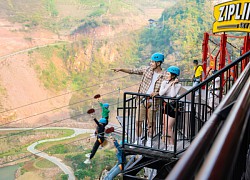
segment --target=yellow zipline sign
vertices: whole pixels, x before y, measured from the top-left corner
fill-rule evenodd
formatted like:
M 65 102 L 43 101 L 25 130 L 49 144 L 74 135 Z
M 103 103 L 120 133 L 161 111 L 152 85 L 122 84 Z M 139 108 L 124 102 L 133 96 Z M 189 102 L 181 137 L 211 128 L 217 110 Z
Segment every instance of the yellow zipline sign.
M 236 31 L 237 32 L 250 32 L 250 0 L 233 0 L 235 1 L 231 1 L 219 4 L 214 6 L 214 13 L 215 21 L 213 25 L 213 33 L 224 32 Z

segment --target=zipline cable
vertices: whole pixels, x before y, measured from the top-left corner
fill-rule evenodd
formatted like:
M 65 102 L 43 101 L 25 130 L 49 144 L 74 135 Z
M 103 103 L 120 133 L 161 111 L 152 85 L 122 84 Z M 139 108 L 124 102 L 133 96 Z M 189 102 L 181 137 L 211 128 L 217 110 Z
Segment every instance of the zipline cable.
M 3 139 L 14 136 L 18 135 L 25 132 L 31 131 L 35 129 L 39 128 L 53 124 L 64 121 L 65 120 L 67 120 L 73 118 L 77 118 L 87 114 L 88 113 L 83 113 L 73 116 L 61 119 L 62 120 L 58 120 L 51 123 L 49 123 L 35 127 L 28 130 L 26 130 L 13 134 L 10 136 L 6 136 L 0 137 L 0 140 Z M 118 103 L 113 103 L 115 104 L 111 104 L 110 106 L 118 105 Z M 138 85 L 136 84 L 133 85 L 128 87 L 131 87 L 135 85 Z M 111 92 L 107 93 L 105 94 L 108 94 L 113 93 Z M 97 110 L 100 109 L 102 108 L 97 108 Z M 126 88 L 122 88 L 124 89 L 128 88 L 127 86 Z M 120 103 L 122 103 L 121 101 Z M 33 116 L 35 116 L 34 114 Z
M 43 102 L 49 100 L 59 97 L 73 93 L 79 91 L 90 88 L 97 86 L 99 86 L 104 83 L 99 83 L 101 84 L 96 84 L 86 87 L 82 88 L 72 91 L 65 93 L 55 96 L 48 98 L 33 102 L 28 104 L 22 105 L 21 106 L 10 109 L 3 111 L 0 112 L 0 113 L 4 113 L 10 111 L 11 111 L 25 107 L 35 104 Z M 107 82 L 110 82 L 124 78 L 128 77 L 129 75 L 125 76 L 124 76 L 110 80 L 105 81 Z
M 93 98 L 88 98 L 90 99 L 85 99 L 71 104 L 59 107 L 46 111 L 41 112 L 37 114 L 33 114 L 33 115 L 18 119 L 7 123 L 1 124 L 0 123 L 0 127 L 16 122 L 20 122 L 19 121 L 27 119 L 33 117 L 44 114 L 50 112 L 61 109 L 67 107 L 77 104 L 85 102 L 91 100 L 93 100 Z M 125 89 L 139 84 L 137 83 L 138 84 L 134 84 L 130 86 L 120 89 L 118 89 L 114 91 L 109 92 L 102 95 L 103 96 L 114 93 L 114 92 L 119 91 L 123 89 Z

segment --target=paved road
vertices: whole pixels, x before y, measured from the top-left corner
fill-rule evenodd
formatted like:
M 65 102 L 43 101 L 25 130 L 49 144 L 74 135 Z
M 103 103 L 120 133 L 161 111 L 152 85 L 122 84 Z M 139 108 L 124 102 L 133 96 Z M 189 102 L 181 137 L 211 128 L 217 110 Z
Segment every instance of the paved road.
M 32 153 L 38 156 L 46 159 L 57 165 L 64 173 L 69 175 L 69 176 L 68 180 L 75 180 L 74 172 L 71 167 L 68 166 L 63 163 L 61 159 L 51 156 L 50 156 L 46 153 L 40 151 L 36 149 L 35 148 L 36 145 L 46 142 L 58 141 L 72 138 L 77 136 L 81 134 L 88 133 L 92 133 L 95 131 L 91 129 L 67 128 L 62 128 L 58 127 L 52 128 L 54 127 L 49 128 L 49 127 L 47 128 L 36 128 L 39 129 L 70 129 L 74 130 L 74 134 L 71 135 L 71 136 L 59 138 L 42 140 L 36 142 L 27 147 L 27 150 Z M 0 131 L 3 130 L 24 130 L 33 129 L 31 128 L 1 128 Z

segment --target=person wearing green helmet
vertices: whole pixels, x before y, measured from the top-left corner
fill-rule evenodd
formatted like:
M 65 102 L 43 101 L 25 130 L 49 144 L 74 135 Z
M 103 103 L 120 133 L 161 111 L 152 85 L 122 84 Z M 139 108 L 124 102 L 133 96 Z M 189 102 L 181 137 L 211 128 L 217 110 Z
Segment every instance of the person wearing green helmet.
M 165 142 L 167 146 L 167 150 L 172 151 L 174 150 L 174 141 L 173 128 L 175 121 L 176 112 L 176 108 L 175 101 L 171 101 L 170 99 L 164 99 L 163 108 L 163 116 L 164 114 L 163 121 L 163 138 L 164 144 Z M 174 66 L 170 66 L 167 70 L 167 80 L 164 80 L 161 85 L 159 93 L 160 96 L 176 97 L 180 90 L 181 86 L 181 85 L 178 81 L 177 76 L 181 75 L 180 74 L 180 70 L 178 67 Z M 166 141 L 166 137 L 168 137 L 167 142 Z
M 163 71 L 161 66 L 164 61 L 164 55 L 161 53 L 154 53 L 151 57 L 151 59 L 150 66 L 142 68 L 129 69 L 117 68 L 111 69 L 115 72 L 123 72 L 125 73 L 141 75 L 143 77 L 139 86 L 138 93 L 149 94 L 151 98 L 159 94 L 160 86 L 162 82 L 166 77 L 165 72 Z M 139 114 L 140 119 L 136 119 L 136 139 L 135 144 L 140 145 L 142 145 L 142 126 L 143 122 L 147 120 L 146 115 L 148 111 L 148 120 L 147 125 L 149 133 L 148 140 L 147 138 L 146 146 L 151 147 L 152 143 L 152 137 L 154 133 L 155 129 L 156 112 L 158 109 L 159 105 L 159 101 L 157 98 L 153 104 L 152 102 L 152 98 L 147 104 L 152 104 L 154 105 L 150 107 L 141 102 L 140 106 L 140 116 Z

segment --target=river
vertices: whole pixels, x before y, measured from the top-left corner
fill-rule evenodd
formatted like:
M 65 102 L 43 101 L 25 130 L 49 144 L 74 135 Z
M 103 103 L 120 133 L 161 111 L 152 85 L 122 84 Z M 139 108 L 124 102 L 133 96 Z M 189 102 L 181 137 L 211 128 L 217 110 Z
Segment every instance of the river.
M 12 166 L 8 166 L 0 168 L 0 179 L 3 180 L 15 180 L 15 175 L 16 171 L 19 167 L 18 165 L 14 165 Z

